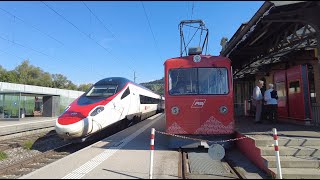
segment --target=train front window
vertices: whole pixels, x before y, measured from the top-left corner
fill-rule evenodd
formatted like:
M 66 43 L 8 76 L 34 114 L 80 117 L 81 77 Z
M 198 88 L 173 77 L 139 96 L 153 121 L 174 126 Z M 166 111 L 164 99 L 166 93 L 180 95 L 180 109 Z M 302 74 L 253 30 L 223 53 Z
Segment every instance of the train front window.
M 177 69 L 171 69 L 169 72 L 169 95 L 195 95 L 200 94 L 202 95 L 206 94 L 213 95 L 228 94 L 229 90 L 228 83 L 228 73 L 226 68 L 181 68 Z
M 198 69 L 199 89 L 199 94 L 227 94 L 229 90 L 228 89 L 228 80 L 227 69 L 225 68 L 200 68 Z
M 93 86 L 90 91 L 85 95 L 88 97 L 107 97 L 111 96 L 115 94 L 117 89 L 117 85 L 101 85 L 97 86 Z
M 195 68 L 187 68 L 189 69 L 184 68 L 180 68 L 178 69 L 174 69 L 170 70 L 169 77 L 169 91 L 170 95 L 179 95 L 194 94 L 198 94 L 197 81 L 197 69 Z

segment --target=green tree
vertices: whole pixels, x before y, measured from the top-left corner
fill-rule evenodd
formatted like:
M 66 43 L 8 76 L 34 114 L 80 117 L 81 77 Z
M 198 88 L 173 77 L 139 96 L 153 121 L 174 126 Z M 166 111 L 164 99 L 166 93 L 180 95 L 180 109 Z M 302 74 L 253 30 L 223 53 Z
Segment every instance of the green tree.
M 85 84 L 83 84 L 78 87 L 72 81 L 68 80 L 68 78 L 61 74 L 51 74 L 47 72 L 44 72 L 41 68 L 31 65 L 29 60 L 25 60 L 13 70 L 12 71 L 8 71 L 5 69 L 0 65 L 0 81 L 3 82 L 16 83 L 32 85 L 47 87 L 59 88 L 61 89 L 78 90 L 85 91 L 89 89 L 92 85 L 91 83 Z
M 63 76 L 65 75 L 59 74 L 53 74 L 52 76 L 53 82 L 53 86 L 54 88 L 58 88 L 62 89 L 67 88 L 68 84 L 68 80 L 67 77 Z
M 21 65 L 17 66 L 15 69 L 16 74 L 18 79 L 16 80 L 19 80 L 15 83 L 24 84 L 28 84 L 33 85 L 27 82 L 32 82 L 33 80 L 31 78 L 31 74 L 29 74 L 30 69 L 29 65 L 30 66 L 29 60 L 26 60 L 22 62 Z
M 67 87 L 66 88 L 70 90 L 77 90 L 77 86 L 73 83 L 71 82 L 73 81 L 68 80 L 67 83 Z
M 18 66 L 15 69 L 16 74 L 18 79 L 17 83 L 24 84 L 42 86 L 47 87 L 51 87 L 52 85 L 52 81 L 51 77 L 49 73 L 45 72 L 41 69 L 30 64 L 29 60 L 25 60 Z
M 5 77 L 7 72 L 6 73 L 6 69 L 4 69 L 0 64 L 0 82 L 5 82 L 6 81 Z
M 87 83 L 89 84 L 83 84 L 79 85 L 78 89 L 76 90 L 81 91 L 85 91 L 89 90 L 89 88 L 94 84 L 90 83 Z
M 4 74 L 3 78 L 3 82 L 16 83 L 18 82 L 18 78 L 17 74 L 13 69 L 12 71 L 8 71 Z
M 47 87 L 53 87 L 53 81 L 50 73 L 46 72 L 42 72 L 42 73 L 41 77 L 37 78 L 39 79 L 37 83 L 37 84 Z

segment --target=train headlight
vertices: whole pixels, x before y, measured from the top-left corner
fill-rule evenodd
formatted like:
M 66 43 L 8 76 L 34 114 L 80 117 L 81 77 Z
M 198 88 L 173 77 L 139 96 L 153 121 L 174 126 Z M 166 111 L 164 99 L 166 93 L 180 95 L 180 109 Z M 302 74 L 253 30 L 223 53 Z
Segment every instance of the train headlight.
M 171 110 L 171 111 L 173 115 L 177 115 L 179 112 L 180 111 L 178 107 L 174 106 L 176 107 L 172 107 Z
M 104 110 L 104 107 L 98 107 L 89 115 L 91 116 L 95 116 L 100 113 Z
M 225 106 L 221 106 L 219 109 L 221 114 L 226 114 L 228 112 L 228 108 Z

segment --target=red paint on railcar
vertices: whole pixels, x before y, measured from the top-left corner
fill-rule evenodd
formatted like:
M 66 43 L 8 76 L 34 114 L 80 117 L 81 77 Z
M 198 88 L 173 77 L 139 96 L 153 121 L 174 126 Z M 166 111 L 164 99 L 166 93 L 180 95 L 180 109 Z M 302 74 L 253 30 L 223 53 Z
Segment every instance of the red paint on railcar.
M 194 55 L 170 59 L 169 59 L 164 63 L 165 67 L 165 82 L 166 132 L 176 134 L 205 135 L 225 135 L 234 133 L 234 118 L 233 95 L 233 91 L 231 65 L 231 61 L 225 57 L 200 55 L 201 59 L 200 62 L 193 61 Z M 174 89 L 178 83 L 185 85 L 185 92 L 181 94 L 175 92 Z

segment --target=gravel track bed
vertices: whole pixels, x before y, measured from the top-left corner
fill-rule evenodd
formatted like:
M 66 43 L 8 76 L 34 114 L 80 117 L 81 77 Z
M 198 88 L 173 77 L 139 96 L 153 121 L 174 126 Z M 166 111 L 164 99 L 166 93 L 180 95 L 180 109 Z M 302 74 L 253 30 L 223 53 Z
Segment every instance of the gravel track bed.
M 54 137 L 45 138 L 41 138 L 41 137 L 35 141 L 31 149 L 32 150 L 26 149 L 22 148 L 24 147 L 19 147 L 11 149 L 6 150 L 4 151 L 7 155 L 8 156 L 6 159 L 2 160 L 0 160 L 0 167 L 4 167 L 17 162 L 21 161 L 22 159 L 26 159 L 36 155 L 38 155 L 44 152 L 52 149 L 67 143 L 62 139 L 56 136 L 52 136 Z

